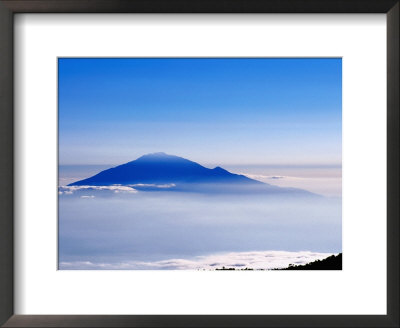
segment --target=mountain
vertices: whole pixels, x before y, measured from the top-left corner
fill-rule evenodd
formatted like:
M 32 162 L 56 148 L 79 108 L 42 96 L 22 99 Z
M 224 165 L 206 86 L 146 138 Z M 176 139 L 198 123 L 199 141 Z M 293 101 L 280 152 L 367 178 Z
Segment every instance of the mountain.
M 216 167 L 212 169 L 207 168 L 195 162 L 176 156 L 166 154 L 160 153 L 147 154 L 133 161 L 103 171 L 91 177 L 70 184 L 69 186 L 103 186 L 118 185 L 130 186 L 139 190 L 155 190 L 194 191 L 217 192 L 256 192 L 312 194 L 299 189 L 289 188 L 282 188 L 251 179 L 245 176 L 232 173 L 220 167 Z
M 242 175 L 233 174 L 219 167 L 213 169 L 209 169 L 189 160 L 177 156 L 169 155 L 162 153 L 154 153 L 145 155 L 133 161 L 103 171 L 89 178 L 72 183 L 71 185 L 93 185 L 97 186 L 102 185 L 120 184 L 124 185 L 133 184 L 149 184 L 194 183 L 243 183 L 260 184 L 261 182 L 250 179 Z

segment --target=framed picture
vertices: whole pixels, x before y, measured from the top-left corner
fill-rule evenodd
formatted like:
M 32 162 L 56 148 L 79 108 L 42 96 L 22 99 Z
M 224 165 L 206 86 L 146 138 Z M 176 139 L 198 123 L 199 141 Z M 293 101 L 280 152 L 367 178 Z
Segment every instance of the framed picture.
M 1 174 L 0 323 L 6 327 L 93 326 L 219 326 L 312 327 L 346 326 L 398 327 L 399 195 L 399 1 L 313 1 L 304 3 L 297 0 L 217 3 L 170 1 L 91 1 L 83 3 L 66 1 L 1 1 L 1 137 Z

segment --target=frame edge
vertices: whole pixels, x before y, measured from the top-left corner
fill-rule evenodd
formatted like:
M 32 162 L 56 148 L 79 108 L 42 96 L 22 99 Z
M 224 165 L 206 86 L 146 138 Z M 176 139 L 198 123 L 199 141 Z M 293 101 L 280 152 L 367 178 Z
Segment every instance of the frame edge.
M 176 0 L 90 0 L 86 1 L 74 0 L 2 0 L 12 11 L 24 13 L 124 13 L 128 12 L 133 13 L 386 13 L 396 4 L 397 0 L 293 0 L 202 0 L 200 1 Z
M 399 123 L 400 119 L 399 96 L 399 42 L 400 38 L 399 33 L 400 25 L 399 21 L 400 5 L 398 1 L 387 14 L 387 246 L 387 315 L 396 327 L 399 327 L 399 242 L 399 188 L 400 184 L 399 171 L 399 156 L 400 144 Z
M 14 131 L 13 122 L 13 11 L 30 12 L 19 8 L 5 6 L 0 0 L 0 48 L 8 51 L 0 51 L 0 148 L 3 152 L 0 158 L 0 205 L 1 211 L 0 231 L 0 326 L 7 320 L 5 327 L 74 327 L 91 327 L 96 323 L 108 328 L 112 320 L 116 326 L 124 327 L 133 326 L 178 326 L 193 327 L 203 325 L 242 326 L 246 323 L 250 326 L 266 326 L 266 322 L 262 320 L 247 320 L 238 316 L 230 320 L 219 316 L 206 316 L 198 321 L 197 315 L 190 318 L 177 318 L 177 316 L 150 316 L 147 320 L 140 316 L 89 316 L 60 316 L 40 315 L 36 316 L 22 315 L 14 315 L 13 278 L 13 184 L 14 164 L 13 135 Z M 388 194 L 388 220 L 387 231 L 388 239 L 387 270 L 387 316 L 373 316 L 363 319 L 352 316 L 333 318 L 328 326 L 333 327 L 337 326 L 360 327 L 364 326 L 377 327 L 399 327 L 399 283 L 398 279 L 399 269 L 399 244 L 398 240 L 399 226 L 399 151 L 400 147 L 399 136 L 399 16 L 400 8 L 399 1 L 390 1 L 393 5 L 387 14 L 387 102 L 388 116 L 387 120 L 388 136 L 387 154 L 388 180 L 387 190 Z M 291 318 L 271 315 L 270 326 L 282 327 L 289 325 L 294 326 L 295 316 Z M 303 316 L 303 324 L 307 324 L 311 327 L 321 326 L 321 319 L 317 316 L 308 320 Z M 31 12 L 48 12 L 45 7 L 40 10 Z M 58 12 L 66 12 L 62 9 Z
M 14 312 L 14 307 L 13 284 L 14 286 L 13 269 L 13 207 L 13 174 L 14 176 L 13 161 L 14 150 L 13 143 L 13 41 L 13 13 L 0 2 L 0 86 L 0 147 L 1 151 L 0 162 L 0 209 L 1 207 L 0 231 L 0 325 L 4 323 Z

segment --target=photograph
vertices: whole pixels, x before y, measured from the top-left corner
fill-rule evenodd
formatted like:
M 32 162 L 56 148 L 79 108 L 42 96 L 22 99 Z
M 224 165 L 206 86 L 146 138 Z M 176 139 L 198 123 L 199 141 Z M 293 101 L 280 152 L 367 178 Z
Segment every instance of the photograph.
M 58 83 L 58 187 L 58 270 L 180 270 L 213 271 L 342 270 L 342 58 L 198 57 L 152 57 L 94 58 L 59 57 L 57 61 Z

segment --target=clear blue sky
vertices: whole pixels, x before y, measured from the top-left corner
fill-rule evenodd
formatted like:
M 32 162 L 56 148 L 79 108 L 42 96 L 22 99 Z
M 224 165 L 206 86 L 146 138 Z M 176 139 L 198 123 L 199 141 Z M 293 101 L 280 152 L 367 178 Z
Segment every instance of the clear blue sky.
M 119 164 L 135 159 L 143 154 L 160 151 L 188 158 L 203 164 L 227 165 L 232 164 L 301 164 L 326 164 L 333 165 L 341 163 L 342 105 L 342 59 L 143 59 L 139 58 L 109 59 L 85 59 L 61 58 L 59 64 L 59 164 Z

